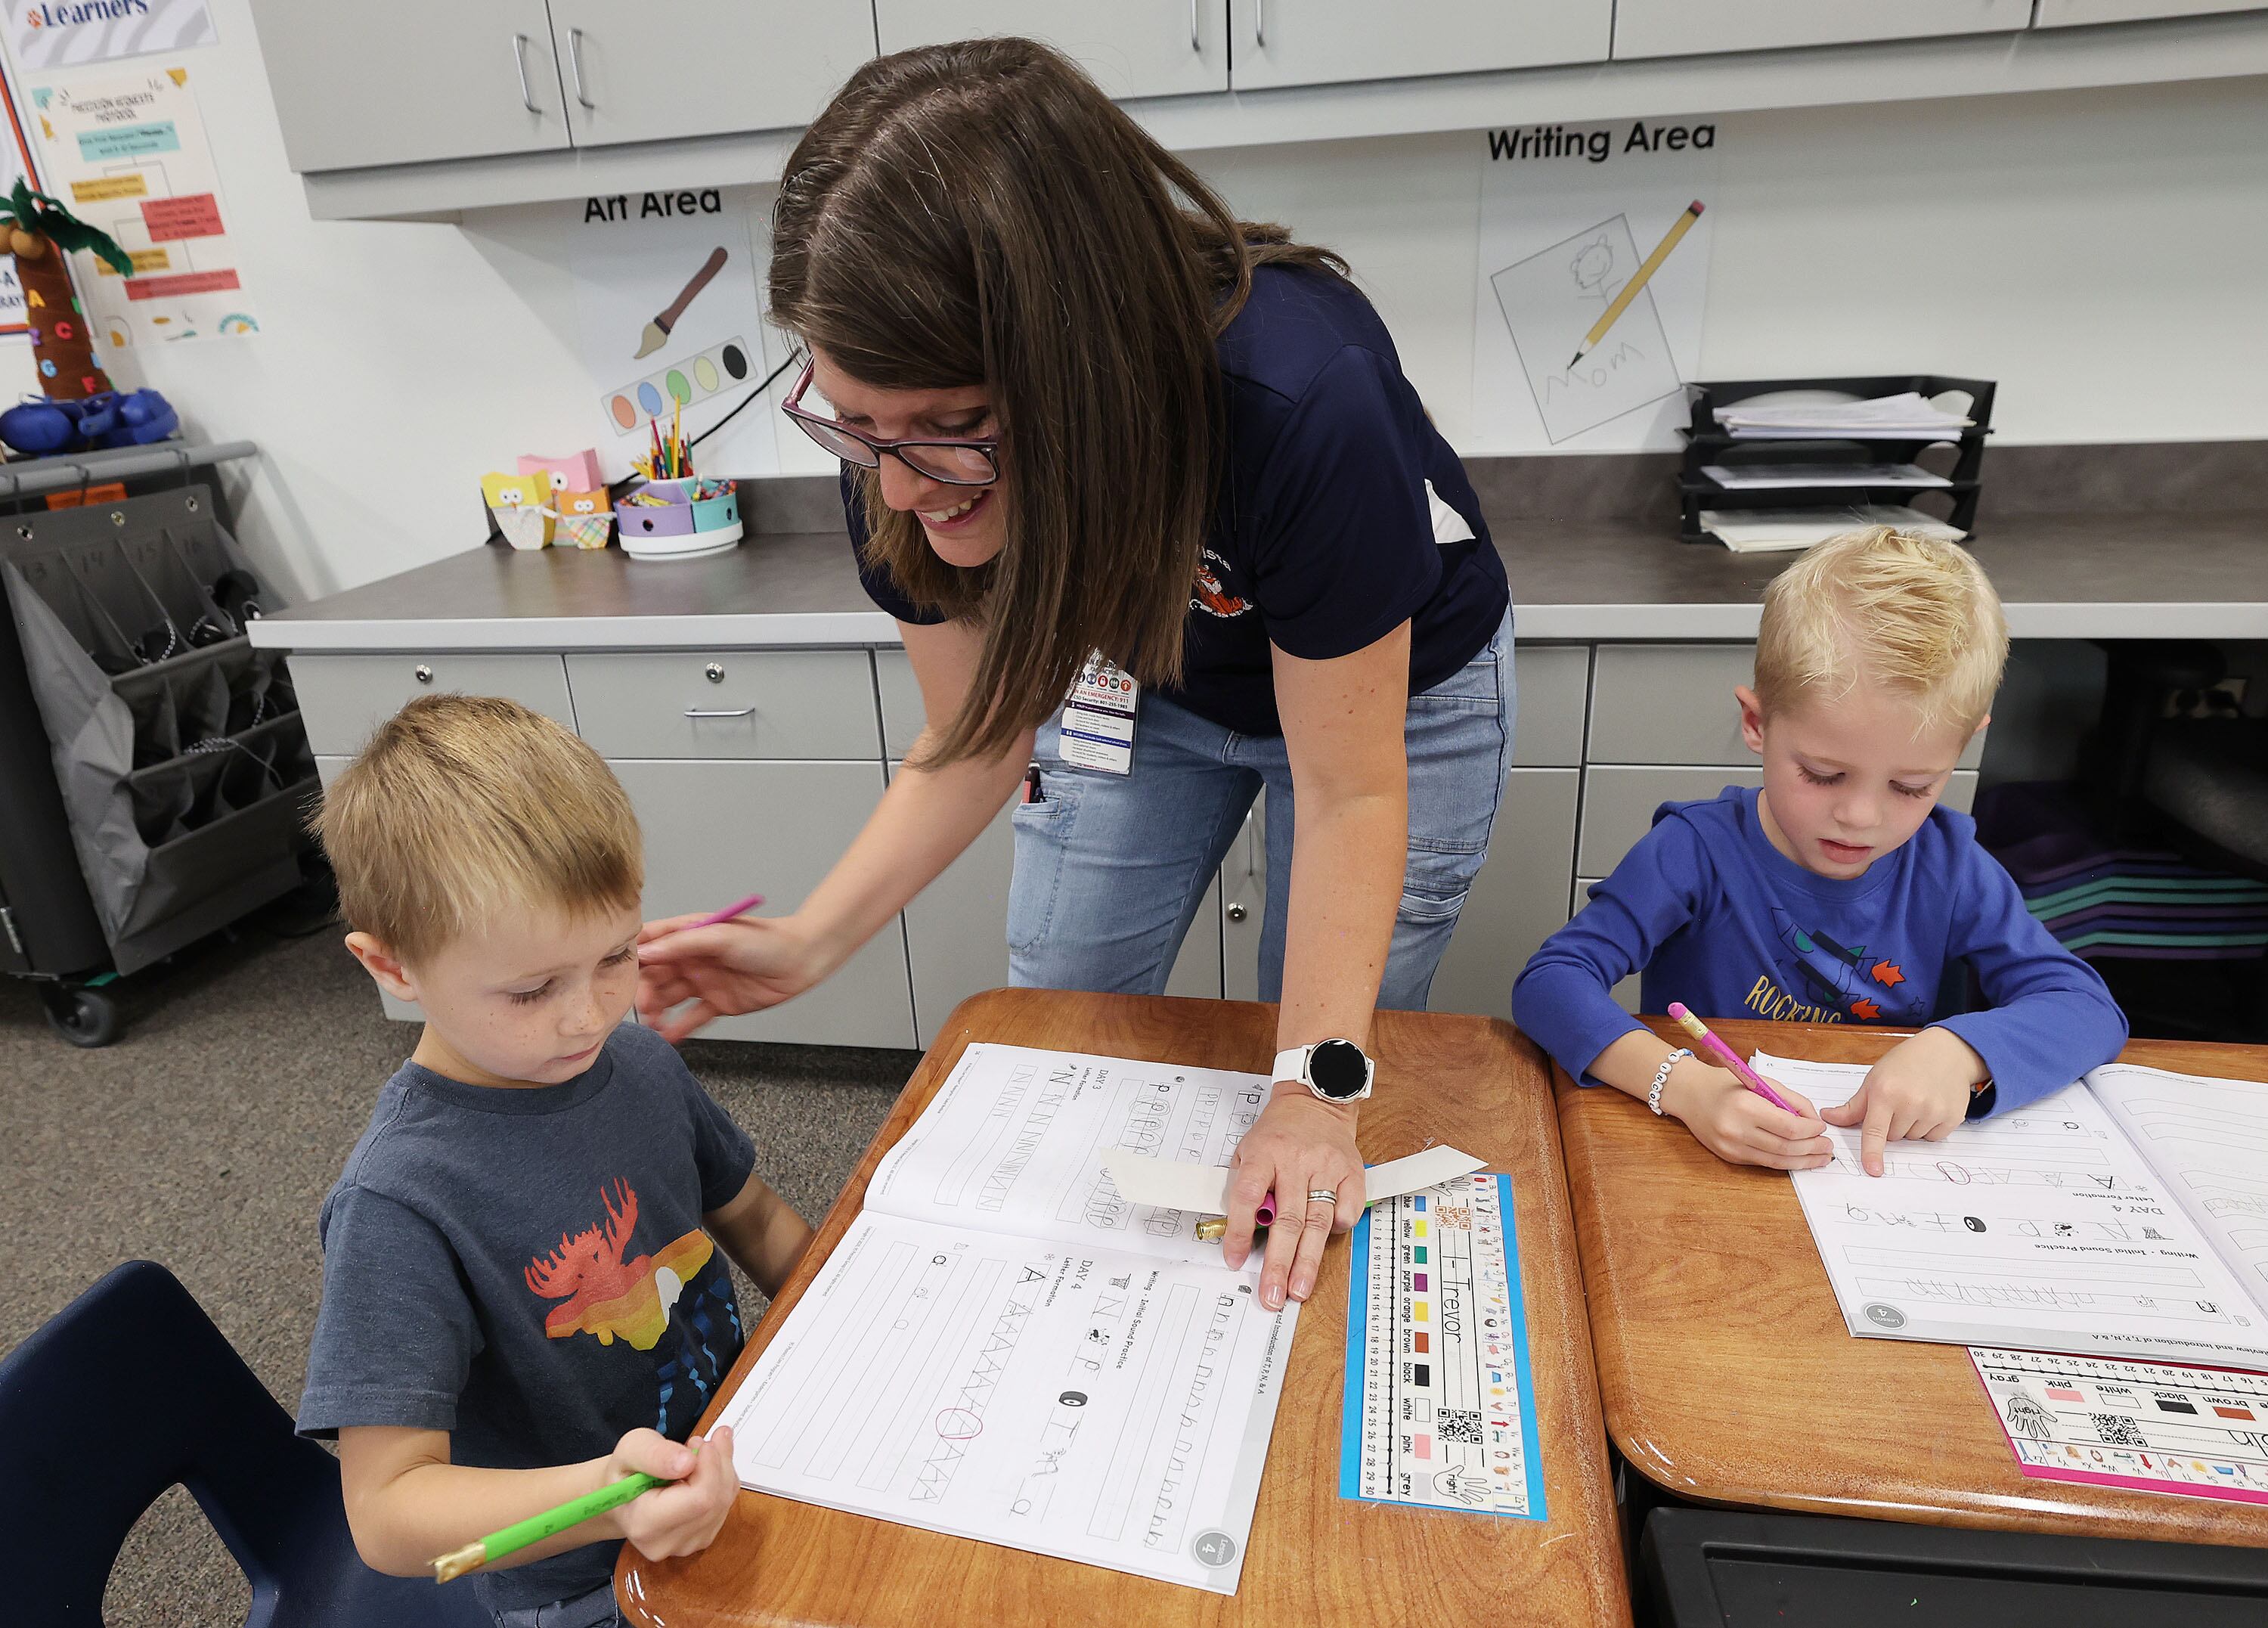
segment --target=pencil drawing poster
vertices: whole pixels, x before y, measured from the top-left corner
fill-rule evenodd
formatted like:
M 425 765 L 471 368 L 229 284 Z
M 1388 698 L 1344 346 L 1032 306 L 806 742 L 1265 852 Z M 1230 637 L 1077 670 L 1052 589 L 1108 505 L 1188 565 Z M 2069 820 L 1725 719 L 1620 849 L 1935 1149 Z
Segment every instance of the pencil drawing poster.
M 1674 427 L 1687 419 L 1683 382 L 1697 375 L 1721 144 L 1714 119 L 1628 120 L 1597 125 L 1532 125 L 1488 131 L 1481 189 L 1474 386 L 1477 451 L 1631 451 L 1676 447 Z M 1697 200 L 1706 207 L 1644 276 L 1644 265 Z M 1594 343 L 1586 343 L 1595 324 L 1613 312 L 1613 322 Z M 1616 313 L 1614 307 L 1635 280 L 1639 284 Z

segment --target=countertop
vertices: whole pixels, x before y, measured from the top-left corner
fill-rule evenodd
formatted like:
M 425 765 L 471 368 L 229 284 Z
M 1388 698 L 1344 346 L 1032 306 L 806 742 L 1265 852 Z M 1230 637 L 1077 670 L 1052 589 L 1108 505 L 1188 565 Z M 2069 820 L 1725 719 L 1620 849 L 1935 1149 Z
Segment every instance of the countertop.
M 637 561 L 617 550 L 517 552 L 485 546 L 261 619 L 249 630 L 254 645 L 313 652 L 896 645 L 896 623 L 863 594 L 842 532 L 760 533 L 728 554 L 687 561 Z M 1973 548 L 2001 593 L 2014 637 L 2039 638 L 2140 637 L 2268 638 L 2268 512 L 2255 510 L 2010 516 L 1985 529 Z M 1757 631 L 1761 592 L 1793 554 L 1736 555 L 1713 545 L 1685 545 L 1657 526 L 1621 519 L 1522 519 L 1491 526 L 1507 568 L 1522 641 L 1749 639 Z

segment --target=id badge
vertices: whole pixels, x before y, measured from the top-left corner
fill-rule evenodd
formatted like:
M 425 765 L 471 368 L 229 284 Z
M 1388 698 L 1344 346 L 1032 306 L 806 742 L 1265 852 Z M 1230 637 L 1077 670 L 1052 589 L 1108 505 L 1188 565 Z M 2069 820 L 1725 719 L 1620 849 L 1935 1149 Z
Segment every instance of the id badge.
M 1060 755 L 1065 764 L 1123 776 L 1130 774 L 1138 696 L 1138 682 L 1097 653 L 1090 657 L 1064 703 L 1060 728 Z

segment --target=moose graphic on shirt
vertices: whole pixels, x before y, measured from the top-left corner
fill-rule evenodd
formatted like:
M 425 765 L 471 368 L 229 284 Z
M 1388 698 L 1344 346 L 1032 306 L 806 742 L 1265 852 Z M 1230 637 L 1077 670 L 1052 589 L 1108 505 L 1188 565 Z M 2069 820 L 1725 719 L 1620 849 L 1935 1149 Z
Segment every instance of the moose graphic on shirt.
M 528 1289 L 543 1299 L 561 1301 L 545 1317 L 546 1334 L 557 1340 L 588 1332 L 607 1346 L 619 1338 L 638 1352 L 652 1351 L 674 1324 L 678 1337 L 676 1351 L 659 1362 L 656 1430 L 676 1437 L 690 1427 L 740 1346 L 741 1330 L 729 1278 L 719 1263 L 710 1271 L 715 1248 L 707 1233 L 696 1227 L 655 1252 L 623 1259 L 636 1227 L 638 1208 L 637 1191 L 620 1177 L 600 1191 L 605 1219 L 576 1234 L 562 1235 L 557 1249 L 532 1259 L 523 1271 Z M 689 1389 L 681 1394 L 679 1380 L 689 1380 Z

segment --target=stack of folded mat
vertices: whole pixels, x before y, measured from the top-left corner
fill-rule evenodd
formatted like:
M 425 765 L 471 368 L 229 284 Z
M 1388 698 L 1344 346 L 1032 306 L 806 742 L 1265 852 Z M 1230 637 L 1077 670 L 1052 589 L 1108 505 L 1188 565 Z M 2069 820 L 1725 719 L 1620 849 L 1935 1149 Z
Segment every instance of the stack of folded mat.
M 2110 846 L 2094 829 L 2068 786 L 2038 782 L 1996 786 L 1979 802 L 1979 840 L 2012 874 L 2031 912 L 2065 947 L 2087 959 L 2244 960 L 2268 954 L 2268 883 L 2201 868 L 2167 851 Z

